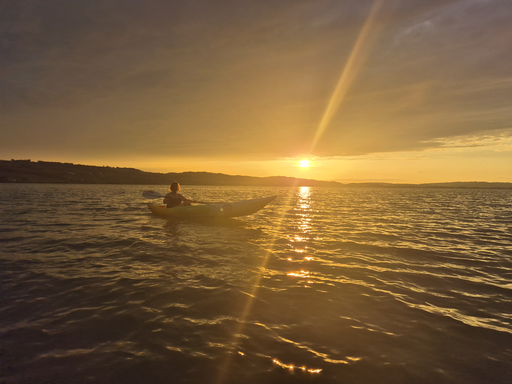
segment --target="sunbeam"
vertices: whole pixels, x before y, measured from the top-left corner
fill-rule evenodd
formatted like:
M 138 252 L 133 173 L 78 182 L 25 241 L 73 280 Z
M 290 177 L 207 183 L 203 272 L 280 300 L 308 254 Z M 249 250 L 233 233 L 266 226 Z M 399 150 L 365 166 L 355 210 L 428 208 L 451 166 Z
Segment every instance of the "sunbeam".
M 338 109 L 351 85 L 355 79 L 363 61 L 369 50 L 369 43 L 370 33 L 373 29 L 378 12 L 382 5 L 382 0 L 376 0 L 373 4 L 371 9 L 351 53 L 349 58 L 343 70 L 339 80 L 321 120 L 311 145 L 310 152 L 311 154 L 325 132 L 337 109 Z
M 232 333 L 233 336 L 230 344 L 235 352 L 238 345 L 240 336 L 243 332 L 247 319 L 250 314 L 254 300 L 257 296 L 263 276 L 263 272 L 260 272 L 256 278 L 252 289 L 248 296 L 244 307 L 238 320 L 238 325 Z M 220 364 L 219 368 L 218 375 L 215 381 L 216 384 L 222 384 L 226 382 L 228 378 L 233 355 L 228 353 Z M 260 266 L 260 271 L 264 270 L 266 267 L 272 254 L 275 244 L 278 239 L 275 235 L 279 232 L 275 232 L 270 243 L 270 249 L 267 250 L 264 258 Z M 288 190 L 288 194 L 280 196 L 284 200 L 281 204 L 285 206 L 289 206 L 294 194 L 298 181 L 296 181 L 294 186 Z M 281 210 L 281 214 L 275 219 L 275 224 L 277 228 L 281 228 L 285 219 L 285 210 Z

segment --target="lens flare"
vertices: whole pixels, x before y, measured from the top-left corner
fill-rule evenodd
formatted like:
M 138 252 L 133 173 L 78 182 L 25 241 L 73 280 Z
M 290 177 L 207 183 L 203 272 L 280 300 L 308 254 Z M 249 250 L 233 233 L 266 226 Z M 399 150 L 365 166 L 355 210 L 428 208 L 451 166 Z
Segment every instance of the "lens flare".
M 375 30 L 377 16 L 383 5 L 383 0 L 375 0 L 347 61 L 342 71 L 341 76 L 322 117 L 311 146 L 310 152 L 312 152 L 328 127 L 340 105 L 341 105 L 350 87 L 355 80 L 362 65 L 371 47 L 372 37 L 376 35 Z

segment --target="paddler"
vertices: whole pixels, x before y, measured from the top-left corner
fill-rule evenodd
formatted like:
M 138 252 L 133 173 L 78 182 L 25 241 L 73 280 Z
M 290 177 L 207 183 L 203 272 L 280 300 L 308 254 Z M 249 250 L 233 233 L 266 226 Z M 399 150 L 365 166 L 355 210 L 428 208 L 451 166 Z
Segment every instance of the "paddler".
M 182 195 L 178 193 L 181 189 L 181 188 L 178 182 L 173 182 L 169 188 L 170 192 L 164 197 L 163 203 L 167 205 L 167 208 L 171 208 L 182 205 L 189 205 L 194 201 L 186 199 L 183 195 Z

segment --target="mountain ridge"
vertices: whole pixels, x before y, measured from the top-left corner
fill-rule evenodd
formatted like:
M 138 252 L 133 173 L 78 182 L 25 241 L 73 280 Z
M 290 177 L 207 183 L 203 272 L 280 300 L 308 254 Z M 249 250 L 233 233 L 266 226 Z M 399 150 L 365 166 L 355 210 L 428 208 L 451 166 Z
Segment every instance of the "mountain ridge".
M 252 186 L 312 186 L 335 187 L 402 188 L 464 188 L 487 189 L 512 189 L 512 183 L 504 182 L 467 182 L 425 183 L 420 184 L 368 182 L 356 183 L 346 183 L 280 176 L 258 177 L 206 172 L 197 172 L 191 171 L 178 173 L 174 172 L 165 173 L 147 172 L 132 168 L 127 168 L 104 166 L 96 166 L 67 163 L 43 161 L 19 160 L 0 160 L 0 183 L 56 183 L 79 184 L 134 184 L 157 185 L 168 185 L 177 180 L 184 185 Z

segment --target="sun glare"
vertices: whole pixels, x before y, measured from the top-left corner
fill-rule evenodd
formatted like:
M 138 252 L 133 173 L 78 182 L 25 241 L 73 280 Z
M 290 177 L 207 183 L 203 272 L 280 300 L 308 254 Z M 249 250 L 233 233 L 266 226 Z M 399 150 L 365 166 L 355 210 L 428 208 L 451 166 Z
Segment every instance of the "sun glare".
M 299 162 L 300 166 L 300 167 L 304 168 L 309 167 L 310 164 L 308 160 L 303 160 Z

